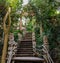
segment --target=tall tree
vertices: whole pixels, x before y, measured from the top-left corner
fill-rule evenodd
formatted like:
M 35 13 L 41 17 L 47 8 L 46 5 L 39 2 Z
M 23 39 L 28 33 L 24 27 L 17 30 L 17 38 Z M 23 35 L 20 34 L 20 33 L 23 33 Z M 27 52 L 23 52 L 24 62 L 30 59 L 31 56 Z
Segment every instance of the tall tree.
M 6 8 L 9 10 L 7 10 L 5 15 L 3 19 L 3 23 L 4 35 L 4 42 L 2 54 L 1 63 L 6 63 L 6 57 L 8 45 L 8 37 L 11 24 L 11 13 L 14 13 L 12 12 L 16 13 L 17 9 L 19 9 L 22 8 L 20 6 L 21 0 L 20 1 L 18 0 L 13 0 L 9 1 L 11 0 L 6 0 L 6 4 L 5 2 Z M 19 8 L 19 7 L 20 7 L 20 8 Z
M 3 48 L 2 55 L 1 63 L 5 63 L 6 59 L 7 46 L 8 42 L 8 36 L 11 24 L 11 17 L 10 19 L 11 8 L 9 7 L 7 12 L 5 16 L 4 15 L 3 23 L 4 35 L 4 44 Z M 6 24 L 7 19 L 8 17 L 8 24 Z

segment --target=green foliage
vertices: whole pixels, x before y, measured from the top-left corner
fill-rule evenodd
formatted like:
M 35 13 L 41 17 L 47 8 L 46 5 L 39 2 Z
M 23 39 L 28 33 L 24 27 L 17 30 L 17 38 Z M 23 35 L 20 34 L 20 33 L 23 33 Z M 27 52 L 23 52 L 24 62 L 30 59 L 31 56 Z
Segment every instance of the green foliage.
M 32 31 L 33 25 L 32 27 L 32 22 L 29 22 L 27 26 L 26 27 L 27 31 Z
M 5 0 L 0 0 L 0 4 L 2 4 L 6 2 Z
M 13 10 L 17 10 L 17 9 L 21 8 L 22 0 L 6 0 L 6 5 L 11 6 Z
M 41 38 L 40 35 L 40 27 L 36 27 L 35 29 L 35 33 L 36 41 L 37 46 L 39 46 L 43 44 L 42 36 Z
M 14 39 L 17 43 L 18 37 L 18 33 L 23 34 L 22 31 L 18 30 L 16 30 L 12 33 L 14 34 Z
M 58 59 L 60 59 L 60 55 L 59 54 L 60 53 L 60 50 L 59 49 L 60 47 L 59 46 L 60 46 L 60 10 L 56 10 L 59 9 L 60 6 L 60 2 L 57 2 L 56 0 L 30 0 L 30 6 L 31 6 L 31 10 L 33 10 L 34 13 L 36 18 L 36 22 L 37 24 L 40 24 L 41 21 L 43 26 L 43 30 L 44 30 L 43 34 L 42 35 L 47 35 L 48 38 L 48 41 L 49 41 L 49 46 L 50 46 L 50 53 L 55 53 L 55 55 L 51 55 L 57 58 L 59 58 L 55 60 L 58 61 L 58 63 L 60 63 L 60 61 Z M 40 35 L 38 34 L 39 32 L 38 32 L 39 29 L 37 30 L 38 27 L 35 30 L 36 30 L 36 42 L 37 42 L 37 46 L 41 45 L 43 43 L 42 37 L 40 37 Z M 59 11 L 58 13 L 57 11 Z M 55 51 L 57 51 L 56 53 Z M 57 56 L 56 56 L 57 53 Z M 53 50 L 53 52 L 52 51 Z M 56 49 L 56 50 L 55 49 Z M 55 51 L 54 51 L 55 50 Z M 53 57 L 52 58 L 53 58 Z
M 24 12 L 28 12 L 28 16 L 25 18 L 30 18 L 30 21 L 26 27 L 28 31 L 32 31 L 33 30 L 34 31 L 33 27 L 34 27 L 36 22 L 37 26 L 35 30 L 36 35 L 36 39 L 37 45 L 42 45 L 43 43 L 42 37 L 40 37 L 40 26 L 37 25 L 40 25 L 41 21 L 43 26 L 44 31 L 42 35 L 44 36 L 45 35 L 49 36 L 48 37 L 49 44 L 50 46 L 50 50 L 56 48 L 56 47 L 60 48 L 56 45 L 58 44 L 59 46 L 60 42 L 60 14 L 57 14 L 57 10 L 59 6 L 60 8 L 60 2 L 58 2 L 55 0 L 30 0 L 29 4 L 24 7 L 23 6 L 23 10 Z M 11 6 L 12 10 L 11 16 L 12 20 L 12 22 L 11 26 L 12 24 L 11 28 L 11 32 L 14 32 L 15 39 L 17 42 L 18 36 L 17 35 L 18 33 L 22 33 L 23 32 L 18 30 L 14 31 L 16 30 L 12 28 L 14 27 L 13 24 L 17 24 L 18 20 L 18 18 L 21 16 L 17 14 L 16 15 L 16 11 L 21 9 L 22 4 L 22 0 L 5 0 L 7 1 L 4 0 L 0 0 L 0 4 L 1 3 L 4 1 L 6 2 L 6 6 L 9 7 L 7 6 Z M 0 13 L 2 12 L 3 13 L 1 10 Z M 4 2 L 3 4 L 5 5 Z M 35 15 L 32 15 L 33 14 Z M 36 18 L 33 18 L 34 17 Z

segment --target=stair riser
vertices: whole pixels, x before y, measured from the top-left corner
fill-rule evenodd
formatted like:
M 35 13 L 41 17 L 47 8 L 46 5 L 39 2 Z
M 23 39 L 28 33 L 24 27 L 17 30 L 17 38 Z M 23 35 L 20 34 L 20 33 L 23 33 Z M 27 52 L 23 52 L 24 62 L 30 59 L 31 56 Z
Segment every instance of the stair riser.
M 29 38 L 27 39 L 32 39 L 32 37 L 25 37 L 22 39 Z
M 32 39 L 24 39 L 26 40 L 21 40 L 21 42 L 32 42 Z
M 17 52 L 17 54 L 33 54 L 33 52 Z
M 22 45 L 22 43 L 17 49 L 23 48 L 26 47 L 30 47 L 28 48 L 32 47 L 34 46 L 30 46 L 33 44 L 29 45 L 25 45 L 27 44 Z M 22 48 L 22 46 L 23 46 L 23 47 Z
M 31 55 L 16 55 L 13 57 L 33 57 L 33 55 L 29 54 Z
M 29 47 L 33 47 L 30 45 L 29 45 L 23 44 L 25 45 L 20 45 L 19 49 L 20 48 Z M 24 47 L 22 47 L 22 46 L 23 46 Z
M 25 51 L 29 52 L 34 50 L 18 50 L 19 52 L 23 52 L 21 51 L 25 52 L 27 52 Z
M 22 44 L 19 46 L 32 46 L 32 44 Z
M 32 42 L 23 42 L 19 45 L 32 45 Z
M 20 48 L 32 48 L 32 46 L 22 46 L 24 47 L 20 46 Z
M 24 61 L 15 61 L 15 63 L 32 63 L 34 62 Z
M 25 50 L 20 50 L 16 52 L 31 52 L 33 50 L 27 50 L 29 51 Z
M 47 62 L 39 61 L 17 61 L 16 59 L 15 63 L 45 63 Z
M 18 48 L 20 49 L 16 49 L 19 50 L 33 50 L 33 48 Z

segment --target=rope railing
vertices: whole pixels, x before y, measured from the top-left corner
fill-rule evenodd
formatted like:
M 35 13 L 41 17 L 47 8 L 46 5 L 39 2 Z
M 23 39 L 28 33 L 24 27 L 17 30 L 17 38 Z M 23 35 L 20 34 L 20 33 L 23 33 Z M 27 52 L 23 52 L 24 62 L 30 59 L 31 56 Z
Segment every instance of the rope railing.
M 42 55 L 40 56 L 43 56 L 44 60 L 45 58 L 46 63 L 54 63 L 54 62 L 51 57 L 47 49 L 44 45 L 43 45 L 36 47 L 36 51 L 33 51 L 38 53 Z
M 15 52 L 18 50 L 16 50 L 17 48 L 17 44 L 14 40 L 14 36 L 12 32 L 9 37 L 9 39 L 8 46 L 9 44 L 8 48 L 8 52 L 7 59 L 7 63 L 11 63 L 11 61 L 14 54 L 15 56 Z
M 43 44 L 42 47 L 43 45 L 43 50 L 42 48 L 43 52 L 46 52 L 47 58 L 49 63 L 54 63 L 47 49 Z

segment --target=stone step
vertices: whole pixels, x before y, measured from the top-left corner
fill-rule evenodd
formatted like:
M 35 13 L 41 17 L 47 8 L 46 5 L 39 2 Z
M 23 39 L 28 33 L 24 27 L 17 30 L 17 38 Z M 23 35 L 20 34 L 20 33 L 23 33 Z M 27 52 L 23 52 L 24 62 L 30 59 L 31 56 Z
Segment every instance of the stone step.
M 16 52 L 26 52 L 26 50 L 19 50 Z M 27 52 L 33 52 L 33 50 L 27 50 Z
M 21 49 L 16 52 L 31 52 L 34 50 L 23 49 Z M 28 50 L 29 51 L 27 51 L 27 50 Z
M 32 36 L 26 36 L 24 37 L 22 38 L 31 38 L 32 40 Z
M 25 36 L 32 36 L 32 34 L 30 33 L 26 33 Z
M 26 38 L 28 37 L 21 39 L 23 40 L 32 40 L 32 38 Z
M 28 53 L 33 52 L 33 50 L 19 50 L 19 52 L 23 52 L 23 53 L 27 52 Z
M 18 48 L 32 48 L 32 46 L 28 45 L 22 45 Z
M 21 45 L 26 46 L 32 46 L 32 43 L 21 43 L 20 46 L 23 46 Z
M 14 57 L 13 56 L 12 61 L 14 61 L 14 63 L 46 63 L 46 60 L 45 62 L 44 58 L 32 57 Z M 6 59 L 7 59 L 7 58 L 6 57 Z
M 33 52 L 33 49 L 26 49 L 20 48 L 22 49 L 17 50 L 17 52 Z
M 16 52 L 16 54 L 21 52 L 22 53 L 27 53 L 34 52 L 32 50 L 28 51 L 24 50 L 22 51 L 20 50 Z
M 22 48 L 17 48 L 17 50 L 32 50 L 34 48 L 26 48 L 20 47 Z
M 32 41 L 21 41 L 20 45 L 21 44 L 24 44 L 22 43 L 26 44 L 29 43 L 27 44 L 31 43 L 32 45 Z
M 40 61 L 39 62 L 40 63 L 41 60 L 42 62 L 46 61 L 42 58 L 34 57 L 13 57 L 12 60 L 20 61 L 24 61 L 24 62 L 25 63 L 25 61 L 29 61 L 29 62 L 30 63 L 30 61 Z M 36 62 L 36 63 L 37 63 L 37 62 Z
M 32 46 L 32 43 L 21 43 L 19 47 L 20 48 L 22 46 Z
M 15 61 L 15 63 L 32 63 L 34 62 L 28 61 Z
M 16 54 L 12 57 L 33 57 L 33 54 Z
M 32 43 L 27 42 L 29 43 L 27 43 L 23 42 L 25 43 L 21 43 L 20 46 L 22 45 L 27 46 L 32 46 Z
M 32 39 L 32 36 L 27 36 L 27 35 L 24 37 L 22 38 L 28 38 Z
M 28 35 L 32 35 L 32 33 L 26 33 L 25 36 Z
M 32 43 L 32 39 L 24 39 L 26 40 L 21 40 L 21 42 L 30 42 L 31 41 Z
M 15 53 L 18 54 L 33 54 L 32 50 L 31 52 L 27 51 L 23 52 L 23 51 Z
M 31 45 L 32 47 L 32 42 L 21 42 L 20 46 L 21 44 L 23 45 L 27 44 L 25 45 Z
M 32 48 L 32 46 L 30 45 L 22 45 L 22 44 L 18 47 L 20 48 Z M 22 47 L 22 46 L 23 46 L 24 47 Z

